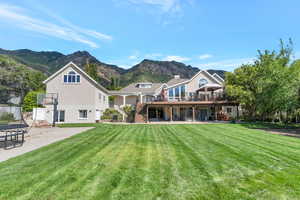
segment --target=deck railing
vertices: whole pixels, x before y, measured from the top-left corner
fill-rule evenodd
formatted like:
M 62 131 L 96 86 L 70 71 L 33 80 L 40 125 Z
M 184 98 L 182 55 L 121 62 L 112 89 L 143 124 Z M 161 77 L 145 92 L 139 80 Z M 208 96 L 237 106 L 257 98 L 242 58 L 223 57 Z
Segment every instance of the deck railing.
M 169 102 L 180 101 L 225 101 L 227 99 L 225 95 L 226 94 L 197 94 L 199 95 L 190 96 L 180 97 L 164 98 L 160 96 L 155 98 L 154 97 L 154 102 L 164 102 L 171 101 Z

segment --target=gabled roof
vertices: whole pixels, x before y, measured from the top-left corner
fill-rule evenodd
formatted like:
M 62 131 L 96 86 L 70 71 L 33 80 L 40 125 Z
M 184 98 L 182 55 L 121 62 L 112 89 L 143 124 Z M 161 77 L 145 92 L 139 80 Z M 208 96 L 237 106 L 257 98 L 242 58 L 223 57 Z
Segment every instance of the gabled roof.
M 219 80 L 214 77 L 208 72 L 205 70 L 201 70 L 193 76 L 190 80 L 191 81 L 195 78 L 202 72 L 206 73 L 207 75 L 218 83 L 222 85 L 222 84 Z
M 186 82 L 187 81 L 189 81 L 189 79 L 174 78 L 170 80 L 167 82 L 168 87 L 169 86 L 171 86 Z
M 71 66 L 72 67 L 78 72 L 85 77 L 88 81 L 99 89 L 107 93 L 108 93 L 108 90 L 101 85 L 91 77 L 79 67 L 75 64 L 72 62 L 70 62 L 67 64 L 59 70 L 53 74 L 44 81 L 42 82 L 45 84 L 46 84 L 61 73 L 66 69 Z
M 203 72 L 217 83 L 221 85 L 223 84 L 222 82 L 205 70 L 200 70 L 199 72 L 194 75 L 191 79 L 185 79 L 175 78 L 171 79 L 167 84 L 169 89 L 170 88 L 181 84 L 188 83 L 198 76 L 199 74 Z
M 215 72 L 212 76 L 217 79 L 223 82 L 225 81 L 223 78 L 216 73 Z
M 110 91 L 110 94 L 121 95 L 135 95 L 140 93 L 143 94 L 155 94 L 166 84 L 162 83 L 150 83 L 152 84 L 151 88 L 140 88 L 136 86 L 141 83 L 132 83 L 126 87 L 121 89 L 122 90 L 116 91 Z M 149 82 L 148 84 L 150 84 Z

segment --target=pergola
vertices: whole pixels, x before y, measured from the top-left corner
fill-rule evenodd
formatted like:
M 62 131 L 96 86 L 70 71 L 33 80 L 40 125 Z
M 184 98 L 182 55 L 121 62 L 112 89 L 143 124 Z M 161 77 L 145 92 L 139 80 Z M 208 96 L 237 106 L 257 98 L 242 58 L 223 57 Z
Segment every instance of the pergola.
M 209 100 L 207 94 L 207 92 L 211 92 L 212 96 L 213 95 L 215 91 L 223 88 L 223 87 L 217 84 L 207 84 L 202 86 L 197 90 L 196 91 L 197 96 L 199 96 L 199 92 L 205 92 L 205 101 L 208 101 Z

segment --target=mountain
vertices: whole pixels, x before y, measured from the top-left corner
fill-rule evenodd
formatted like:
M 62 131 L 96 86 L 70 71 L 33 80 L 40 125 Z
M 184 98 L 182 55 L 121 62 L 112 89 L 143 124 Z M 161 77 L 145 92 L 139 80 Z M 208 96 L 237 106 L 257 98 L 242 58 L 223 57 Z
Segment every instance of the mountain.
M 199 71 L 199 69 L 190 66 L 185 64 L 173 61 L 159 61 L 147 60 L 143 60 L 142 62 L 134 66 L 126 71 L 127 72 L 123 74 L 121 81 L 121 85 L 127 85 L 133 81 L 131 80 L 140 81 L 162 82 L 166 82 L 169 80 L 175 76 L 173 75 L 179 75 L 183 78 L 189 78 Z
M 33 51 L 27 49 L 13 50 L 12 51 L 8 50 L 0 49 L 0 54 L 5 55 L 7 55 L 12 58 L 18 62 L 31 67 L 32 68 L 36 69 L 43 72 L 47 74 L 50 74 L 56 71 L 59 67 L 56 67 L 61 63 L 57 63 L 57 62 L 60 58 L 64 57 L 64 55 L 58 52 L 53 51 L 43 51 L 39 52 Z
M 101 82 L 104 86 L 108 86 L 111 82 L 111 78 L 114 77 L 120 78 L 121 74 L 125 73 L 127 71 L 126 70 L 115 65 L 112 65 L 101 62 L 91 55 L 86 51 L 78 51 L 60 58 L 57 60 L 56 65 L 50 66 L 55 68 L 54 72 L 61 67 L 72 61 L 73 62 L 81 68 L 84 69 L 84 67 L 87 62 L 96 64 L 98 68 L 98 74 L 101 78 Z
M 175 75 L 179 75 L 183 78 L 190 78 L 199 71 L 199 69 L 176 61 L 163 61 L 145 60 L 129 69 L 124 69 L 114 65 L 104 63 L 100 61 L 86 51 L 78 51 L 71 54 L 65 55 L 59 52 L 53 51 L 44 51 L 38 52 L 26 49 L 14 50 L 10 50 L 0 49 L 0 54 L 8 55 L 9 56 L 18 62 L 30 68 L 41 71 L 48 76 L 55 72 L 66 64 L 71 61 L 78 65 L 79 67 L 84 68 L 84 66 L 87 62 L 96 64 L 98 68 L 98 74 L 101 78 L 101 84 L 107 87 L 110 85 L 112 78 L 118 79 L 120 86 L 123 87 L 133 82 L 140 81 L 162 82 L 166 82 Z M 212 74 L 217 73 L 224 78 L 225 71 L 221 70 L 207 70 Z

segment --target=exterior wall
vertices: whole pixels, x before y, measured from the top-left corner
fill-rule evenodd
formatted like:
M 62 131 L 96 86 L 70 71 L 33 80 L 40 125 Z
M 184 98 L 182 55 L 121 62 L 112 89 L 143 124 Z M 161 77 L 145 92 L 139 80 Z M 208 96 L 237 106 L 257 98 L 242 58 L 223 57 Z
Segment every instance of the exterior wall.
M 95 91 L 95 110 L 96 108 L 95 118 L 96 120 L 100 120 L 102 116 L 104 111 L 109 107 L 109 102 L 108 95 L 102 91 L 97 89 Z M 96 116 L 98 111 L 99 113 L 98 119 Z
M 65 110 L 65 123 L 94 123 L 96 118 L 96 110 L 104 110 L 108 107 L 108 103 L 107 94 L 97 88 L 91 83 L 80 73 L 71 65 L 61 73 L 48 82 L 46 86 L 46 93 L 58 93 L 58 110 Z M 64 83 L 63 78 L 69 71 L 73 71 L 77 73 L 81 76 L 80 83 Z M 53 106 L 47 106 L 46 117 L 48 122 L 52 122 L 53 114 Z M 79 119 L 79 110 L 87 110 L 87 119 Z M 104 102 L 99 100 L 99 94 L 104 95 L 107 100 Z
M 218 83 L 209 76 L 202 71 L 202 72 L 197 75 L 199 76 L 197 76 L 187 84 L 186 88 L 186 92 L 195 92 L 198 88 L 199 90 L 199 80 L 203 78 L 207 80 L 208 82 L 208 84 L 220 84 Z
M 126 100 L 125 104 L 128 105 L 136 106 L 136 103 L 139 97 L 137 96 L 126 96 Z M 114 103 L 114 105 L 121 106 L 123 106 L 123 96 L 115 96 Z

